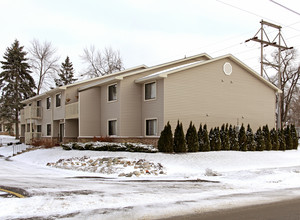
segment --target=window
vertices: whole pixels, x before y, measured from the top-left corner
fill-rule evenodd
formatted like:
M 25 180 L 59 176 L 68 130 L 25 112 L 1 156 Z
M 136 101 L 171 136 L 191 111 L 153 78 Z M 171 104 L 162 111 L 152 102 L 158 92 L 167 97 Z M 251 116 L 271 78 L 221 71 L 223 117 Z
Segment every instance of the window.
M 39 99 L 37 102 L 37 107 L 41 107 L 40 106 L 41 101 Z
M 114 135 L 118 134 L 117 133 L 117 120 L 112 120 L 108 121 L 108 134 L 109 136 Z
M 146 135 L 149 136 L 156 136 L 157 134 L 157 119 L 149 119 L 151 120 L 146 120 Z
M 46 108 L 49 109 L 51 108 L 51 97 L 47 97 L 46 102 Z
M 149 100 L 157 98 L 156 97 L 156 83 L 154 82 L 146 84 L 145 85 L 145 100 Z
M 60 107 L 61 105 L 61 93 L 57 94 L 56 95 L 56 107 Z
M 37 125 L 37 132 L 40 132 L 38 133 L 42 132 L 42 125 Z
M 51 136 L 51 124 L 47 124 L 47 136 Z
M 108 101 L 116 101 L 117 99 L 117 84 L 112 85 L 108 86 Z

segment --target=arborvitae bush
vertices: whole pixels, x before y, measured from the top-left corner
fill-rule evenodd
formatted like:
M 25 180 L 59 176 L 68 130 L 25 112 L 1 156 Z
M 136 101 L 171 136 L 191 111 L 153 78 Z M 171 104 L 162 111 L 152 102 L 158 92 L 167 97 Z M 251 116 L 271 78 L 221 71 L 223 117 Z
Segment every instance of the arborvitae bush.
M 225 124 L 223 124 L 220 131 L 221 145 L 221 149 L 224 150 L 230 150 L 229 136 L 228 131 L 228 123 L 225 128 Z
M 293 149 L 298 149 L 298 139 L 297 132 L 295 126 L 296 125 L 291 125 L 291 130 L 292 144 L 293 148 L 292 146 Z
M 268 126 L 268 125 L 264 126 L 263 127 L 263 133 L 265 144 L 265 149 L 269 151 L 270 150 L 272 150 L 272 146 L 270 136 L 270 132 Z
M 210 147 L 211 151 L 215 151 L 215 134 L 213 128 L 211 128 L 209 134 Z
M 214 137 L 215 145 L 215 151 L 220 151 L 221 149 L 221 145 L 220 132 L 219 128 L 215 128 L 214 131 L 215 139 Z
M 286 150 L 290 150 L 293 149 L 293 146 L 291 132 L 289 124 L 284 130 L 285 139 L 286 145 Z
M 274 128 L 273 128 L 270 133 L 271 144 L 272 146 L 272 150 L 276 150 L 275 151 L 279 150 L 279 147 L 278 134 L 277 130 Z
M 236 129 L 234 126 L 233 128 L 231 124 L 229 127 L 229 138 L 230 146 L 230 150 L 239 151 L 239 145 L 237 136 Z
M 256 143 L 254 139 L 254 135 L 252 130 L 249 124 L 248 123 L 246 135 L 247 139 L 247 143 L 246 146 L 249 151 L 255 151 L 256 149 Z
M 258 151 L 262 151 L 265 150 L 265 145 L 264 136 L 262 131 L 260 127 L 259 127 L 255 135 L 256 146 L 256 150 Z
M 202 134 L 203 130 L 202 128 L 202 124 L 200 124 L 199 129 L 197 134 L 198 134 L 199 149 L 201 151 L 202 151 L 201 148 L 201 147 L 203 144 Z
M 186 146 L 184 133 L 182 123 L 179 123 L 179 119 L 174 133 L 174 152 L 177 153 L 185 153 L 186 151 Z
M 238 136 L 239 146 L 241 151 L 247 151 L 247 139 L 245 129 L 243 123 L 242 125 L 239 132 Z
M 279 131 L 278 129 L 278 136 L 279 146 L 279 150 L 285 151 L 286 149 L 285 137 L 283 128 L 282 127 Z
M 199 146 L 197 132 L 195 127 L 192 123 L 191 121 L 190 124 L 190 125 L 187 131 L 186 136 L 186 140 L 188 151 L 189 152 L 195 152 L 199 151 Z
M 168 122 L 161 133 L 160 137 L 158 141 L 158 149 L 160 152 L 171 153 L 174 151 L 173 148 L 173 137 L 172 133 L 171 126 Z
M 203 151 L 210 151 L 210 145 L 208 132 L 206 123 L 203 127 L 202 135 L 203 139 Z

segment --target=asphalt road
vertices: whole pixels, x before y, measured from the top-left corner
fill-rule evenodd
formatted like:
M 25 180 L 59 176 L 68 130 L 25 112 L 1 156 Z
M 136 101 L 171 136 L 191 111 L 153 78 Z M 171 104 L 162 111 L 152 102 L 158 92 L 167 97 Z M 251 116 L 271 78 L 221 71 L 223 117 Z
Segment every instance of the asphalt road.
M 238 208 L 218 211 L 205 213 L 173 217 L 165 219 L 166 220 L 209 220 L 300 220 L 300 198 L 297 199 L 289 200 L 267 204 L 250 206 Z

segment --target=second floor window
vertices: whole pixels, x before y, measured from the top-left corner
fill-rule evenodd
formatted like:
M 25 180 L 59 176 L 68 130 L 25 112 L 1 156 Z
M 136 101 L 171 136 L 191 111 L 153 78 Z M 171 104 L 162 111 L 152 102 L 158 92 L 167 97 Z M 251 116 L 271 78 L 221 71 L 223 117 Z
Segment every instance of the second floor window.
M 61 93 L 57 94 L 56 95 L 56 107 L 60 107 L 61 105 Z
M 117 84 L 112 85 L 108 86 L 108 101 L 116 101 L 117 99 Z
M 51 97 L 47 97 L 46 102 L 46 108 L 49 109 L 51 108 Z
M 149 100 L 157 98 L 156 97 L 156 83 L 154 82 L 150 83 L 145 84 L 145 100 Z

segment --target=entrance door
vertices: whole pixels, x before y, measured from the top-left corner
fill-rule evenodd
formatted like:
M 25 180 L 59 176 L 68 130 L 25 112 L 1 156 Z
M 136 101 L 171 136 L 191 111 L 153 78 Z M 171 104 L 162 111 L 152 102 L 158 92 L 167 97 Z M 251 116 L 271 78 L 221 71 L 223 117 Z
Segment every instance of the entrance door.
M 64 132 L 64 124 L 62 123 L 60 124 L 59 125 L 59 142 L 63 142 Z

